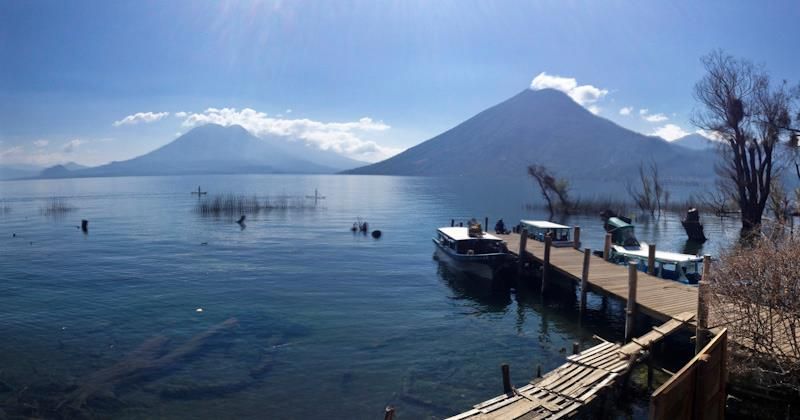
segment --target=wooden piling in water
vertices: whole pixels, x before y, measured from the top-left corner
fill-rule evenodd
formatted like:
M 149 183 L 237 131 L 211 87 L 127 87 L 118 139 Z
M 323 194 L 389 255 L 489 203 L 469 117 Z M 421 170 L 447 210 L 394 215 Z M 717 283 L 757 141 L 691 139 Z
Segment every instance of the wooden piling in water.
M 541 287 L 541 293 L 545 293 L 549 275 L 550 269 L 550 257 L 552 245 L 552 237 L 546 234 L 545 238 L 544 259 L 542 268 Z
M 605 238 L 603 252 L 603 259 L 607 261 L 609 260 L 610 256 L 611 245 L 612 241 L 612 237 L 611 233 L 606 233 Z
M 708 283 L 711 267 L 711 256 L 707 254 L 703 256 L 703 269 L 702 278 L 698 285 L 698 297 L 697 299 L 698 305 L 696 313 L 696 331 L 695 335 L 696 345 L 696 353 L 698 353 L 707 345 L 709 340 L 708 323 L 708 304 L 707 300 L 708 288 Z
M 518 259 L 520 271 L 524 267 L 524 263 L 526 254 L 526 248 L 528 236 L 528 231 L 526 228 L 521 230 L 520 237 L 519 248 Z
M 573 342 L 572 347 L 572 354 L 574 355 L 580 353 L 580 343 L 578 342 Z
M 573 248 L 576 249 L 580 249 L 581 242 L 580 241 L 580 226 L 576 226 L 574 227 L 573 240 Z
M 629 342 L 633 337 L 636 303 L 637 281 L 637 267 L 635 261 L 628 261 L 628 296 L 626 308 L 625 339 L 625 343 Z
M 81 222 L 81 230 L 84 232 L 88 232 L 88 220 L 84 219 Z
M 484 232 L 489 232 L 489 218 L 487 217 L 485 217 Z
M 585 248 L 584 251 L 583 263 L 583 267 L 581 279 L 580 302 L 580 310 L 581 314 L 585 311 L 586 307 L 588 287 L 589 268 L 591 255 L 591 248 Z
M 655 261 L 656 245 L 651 243 L 648 247 L 648 256 L 647 269 L 648 274 L 653 275 L 655 275 Z
M 503 386 L 503 392 L 506 394 L 510 394 L 513 390 L 511 383 L 510 374 L 510 369 L 508 364 L 502 364 L 501 366 Z
M 455 226 L 455 222 L 454 219 L 451 219 L 451 227 L 454 227 Z

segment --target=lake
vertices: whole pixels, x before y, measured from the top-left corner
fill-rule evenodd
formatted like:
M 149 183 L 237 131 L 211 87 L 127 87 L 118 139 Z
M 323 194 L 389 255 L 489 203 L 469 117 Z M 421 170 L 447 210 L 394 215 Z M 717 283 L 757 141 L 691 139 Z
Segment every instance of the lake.
M 310 418 L 324 413 L 331 418 L 380 418 L 387 403 L 397 407 L 397 418 L 437 418 L 457 413 L 502 392 L 499 364 L 510 363 L 513 381 L 520 385 L 532 377 L 538 364 L 546 371 L 560 365 L 574 340 L 589 344 L 593 333 L 621 340 L 624 322 L 621 304 L 590 296 L 588 316 L 579 324 L 574 296 L 546 299 L 530 293 L 491 293 L 456 275 L 432 258 L 434 229 L 473 217 L 503 218 L 509 225 L 521 218 L 546 218 L 545 213 L 526 210 L 525 204 L 539 200 L 532 183 L 522 179 L 479 180 L 371 176 L 236 175 L 232 176 L 143 177 L 16 181 L 0 182 L 0 198 L 7 208 L 0 218 L 0 402 L 16 395 L 22 407 L 4 407 L 52 417 L 56 406 L 75 403 L 75 387 L 109 383 L 96 373 L 126 359 L 130 363 L 157 360 L 164 362 L 110 390 L 104 384 L 87 403 L 89 412 L 103 418 Z M 197 184 L 210 193 L 303 197 L 317 191 L 326 198 L 298 209 L 266 211 L 247 215 L 246 228 L 235 224 L 237 216 L 207 217 L 195 212 Z M 640 216 L 636 221 L 638 239 L 659 244 L 659 249 L 682 251 L 687 243 L 677 214 L 655 219 Z M 737 237 L 738 221 L 705 216 L 707 242 L 699 252 L 715 255 Z M 581 226 L 584 245 L 600 250 L 604 234 L 599 216 L 574 216 L 562 222 Z M 41 214 L 50 196 L 63 198 L 76 209 L 60 215 Z M 380 240 L 350 232 L 349 228 L 359 217 L 384 233 Z M 600 185 L 583 187 L 594 194 L 613 194 L 615 188 Z M 646 408 L 633 403 L 627 411 L 635 417 L 644 417 Z M 201 335 L 233 317 L 238 323 Z M 81 219 L 89 220 L 88 235 L 77 229 Z

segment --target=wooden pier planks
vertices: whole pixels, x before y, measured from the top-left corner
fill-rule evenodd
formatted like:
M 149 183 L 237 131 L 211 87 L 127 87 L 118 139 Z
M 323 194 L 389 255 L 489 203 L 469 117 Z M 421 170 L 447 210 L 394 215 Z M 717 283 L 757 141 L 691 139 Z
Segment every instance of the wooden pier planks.
M 610 385 L 620 372 L 609 368 L 615 368 L 621 363 L 627 366 L 627 361 L 620 360 L 619 345 L 610 343 L 602 343 L 568 359 L 566 363 L 537 380 L 510 393 L 502 395 L 476 405 L 473 409 L 450 418 L 449 420 L 530 419 L 556 419 L 574 415 L 577 411 L 592 401 L 604 387 Z
M 607 387 L 611 385 L 629 370 L 641 352 L 675 331 L 693 319 L 694 313 L 686 313 L 655 328 L 646 334 L 623 346 L 614 343 L 604 342 L 575 355 L 569 356 L 564 364 L 540 378 L 520 388 L 475 405 L 473 409 L 449 418 L 449 420 L 530 419 L 556 419 L 572 416 L 589 404 Z
M 697 311 L 698 288 L 638 272 L 637 293 L 637 309 L 647 315 L 660 320 L 669 320 L 684 313 Z M 607 262 L 596 256 L 591 256 L 588 284 L 592 290 L 615 297 L 623 301 L 627 301 L 628 281 L 627 267 Z M 584 256 L 582 251 L 569 247 L 567 248 L 552 248 L 550 258 L 551 269 L 559 272 L 579 284 L 581 280 Z M 526 246 L 526 258 L 542 261 L 544 253 L 544 243 L 528 239 Z M 520 234 L 498 235 L 507 243 L 509 250 L 515 253 L 519 248 Z

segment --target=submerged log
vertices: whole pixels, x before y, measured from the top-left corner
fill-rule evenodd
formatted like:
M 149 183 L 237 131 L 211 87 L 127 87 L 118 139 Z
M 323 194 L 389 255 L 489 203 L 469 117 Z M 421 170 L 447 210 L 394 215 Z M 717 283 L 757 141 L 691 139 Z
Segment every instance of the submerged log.
M 169 366 L 199 350 L 208 339 L 236 326 L 238 322 L 235 318 L 231 318 L 221 323 L 214 325 L 204 332 L 195 336 L 187 342 L 169 352 L 164 353 L 164 347 L 169 340 L 166 336 L 157 336 L 149 339 L 122 360 L 114 365 L 96 372 L 88 376 L 81 382 L 76 390 L 70 393 L 55 407 L 60 411 L 64 409 L 73 410 L 82 410 L 86 405 L 87 401 L 97 395 L 104 393 L 112 392 L 117 386 L 154 373 Z

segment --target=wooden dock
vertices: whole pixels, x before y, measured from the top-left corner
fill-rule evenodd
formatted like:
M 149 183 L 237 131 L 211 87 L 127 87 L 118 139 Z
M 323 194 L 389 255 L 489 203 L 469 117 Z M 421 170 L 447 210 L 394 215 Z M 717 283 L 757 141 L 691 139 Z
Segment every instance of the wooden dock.
M 698 305 L 698 287 L 683 284 L 675 281 L 662 279 L 639 271 L 637 275 L 636 300 L 636 311 L 661 321 L 672 319 L 681 314 L 696 312 Z M 599 294 L 612 296 L 627 302 L 629 276 L 627 267 L 605 261 L 600 257 L 591 255 L 588 273 L 588 289 Z M 565 248 L 550 247 L 549 268 L 580 285 L 582 277 L 584 252 L 571 247 Z M 544 263 L 545 243 L 529 239 L 526 245 L 526 259 Z M 520 245 L 520 234 L 496 235 L 507 242 L 509 251 L 518 256 Z M 550 276 L 547 281 L 560 281 Z
M 545 375 L 518 389 L 511 388 L 506 393 L 476 405 L 470 410 L 450 418 L 447 420 L 532 419 L 559 419 L 573 416 L 596 400 L 619 379 L 624 377 L 631 369 L 643 351 L 670 334 L 676 331 L 693 319 L 693 313 L 684 313 L 625 345 L 604 342 L 575 355 L 568 357 L 566 363 Z

